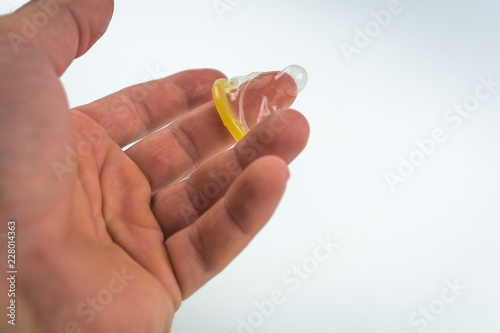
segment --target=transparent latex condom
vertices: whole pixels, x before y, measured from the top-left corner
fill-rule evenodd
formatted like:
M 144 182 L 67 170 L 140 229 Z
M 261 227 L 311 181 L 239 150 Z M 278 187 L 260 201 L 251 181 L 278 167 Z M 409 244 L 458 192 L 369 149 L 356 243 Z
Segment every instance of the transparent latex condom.
M 214 83 L 213 90 L 213 98 L 218 112 L 224 124 L 236 141 L 241 140 L 251 128 L 279 109 L 288 107 L 292 104 L 299 92 L 303 90 L 307 84 L 308 76 L 304 68 L 297 65 L 292 65 L 279 72 L 266 72 L 268 73 L 255 72 L 245 76 L 235 77 L 229 80 L 223 79 L 218 80 Z

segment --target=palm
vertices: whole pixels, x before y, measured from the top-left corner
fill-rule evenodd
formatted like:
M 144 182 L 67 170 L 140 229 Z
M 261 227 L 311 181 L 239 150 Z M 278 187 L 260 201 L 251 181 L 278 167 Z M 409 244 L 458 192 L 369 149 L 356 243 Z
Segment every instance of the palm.
M 65 306 L 75 310 L 73 320 L 84 332 L 159 332 L 166 331 L 175 311 L 180 304 L 180 290 L 169 264 L 163 242 L 164 236 L 150 208 L 151 188 L 146 178 L 137 166 L 112 140 L 97 123 L 77 111 L 73 111 L 76 144 L 86 142 L 94 149 L 90 155 L 75 146 L 78 162 L 77 179 L 73 188 L 74 195 L 80 199 L 74 203 L 69 200 L 61 204 L 80 212 L 82 216 L 60 216 L 61 221 L 74 221 L 79 224 L 78 228 L 71 228 L 65 238 L 70 239 L 73 246 L 60 241 L 56 243 L 62 248 L 53 251 L 63 252 L 73 260 L 79 257 L 77 270 L 70 261 L 58 260 L 61 280 L 51 279 L 55 289 L 65 285 L 65 293 L 73 296 L 70 302 L 66 300 Z M 70 174 L 58 174 L 66 181 Z M 88 133 L 96 135 L 89 140 Z M 136 242 L 140 242 L 140 249 L 135 246 Z M 89 297 L 94 298 L 96 302 L 88 301 Z M 61 301 L 51 297 L 54 302 Z M 64 327 L 52 327 L 60 330 Z M 69 286 L 66 281 L 73 281 Z
M 69 112 L 63 90 L 58 79 L 76 53 L 82 54 L 89 48 L 78 44 L 78 34 L 70 30 L 56 41 L 51 39 L 59 24 L 75 17 L 68 15 L 74 0 L 57 15 L 51 24 L 18 53 L 0 37 L 0 112 L 2 170 L 0 184 L 8 196 L 0 198 L 0 219 L 5 220 L 15 218 L 19 223 L 20 255 L 28 264 L 18 279 L 25 318 L 31 318 L 28 329 L 56 332 L 74 331 L 77 326 L 84 332 L 149 332 L 168 331 L 174 313 L 182 301 L 224 268 L 248 243 L 271 216 L 282 195 L 288 175 L 285 162 L 290 162 L 304 147 L 308 134 L 307 122 L 298 112 L 287 110 L 271 116 L 258 125 L 236 146 L 226 151 L 234 142 L 220 121 L 211 101 L 211 84 L 222 75 L 214 70 L 188 71 L 154 82 L 130 88 Z M 80 13 L 80 20 L 109 15 L 110 1 L 85 1 L 90 14 Z M 15 16 L 0 21 L 0 34 L 21 28 Z M 292 98 L 280 100 L 278 107 L 285 108 L 291 104 Z M 261 133 L 273 133 L 272 140 L 261 141 Z M 145 138 L 124 152 L 121 148 L 141 138 Z M 100 36 L 90 34 L 89 45 Z M 23 10 L 28 13 L 36 5 L 28 5 Z M 168 127 L 150 134 L 168 123 Z M 82 28 L 89 25 L 76 21 Z M 281 124 L 279 131 L 275 130 L 277 122 Z M 53 45 L 63 41 L 59 49 Z

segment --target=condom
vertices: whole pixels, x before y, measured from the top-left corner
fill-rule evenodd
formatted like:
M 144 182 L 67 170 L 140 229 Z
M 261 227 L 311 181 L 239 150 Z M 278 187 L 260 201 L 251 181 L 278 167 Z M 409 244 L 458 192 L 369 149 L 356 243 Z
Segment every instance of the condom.
M 297 65 L 292 65 L 279 72 L 256 72 L 243 76 L 234 77 L 230 79 L 219 79 L 214 83 L 212 92 L 215 105 L 219 115 L 223 123 L 236 141 L 240 140 L 248 133 L 251 128 L 278 109 L 288 107 L 292 104 L 296 97 L 306 86 L 308 79 L 308 75 L 304 68 Z

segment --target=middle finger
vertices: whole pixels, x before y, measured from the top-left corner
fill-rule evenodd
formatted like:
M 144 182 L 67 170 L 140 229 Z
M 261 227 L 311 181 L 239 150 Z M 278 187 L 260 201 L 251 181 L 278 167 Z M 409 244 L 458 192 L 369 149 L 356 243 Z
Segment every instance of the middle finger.
M 171 124 L 167 127 L 156 132 L 137 143 L 126 151 L 130 158 L 137 164 L 149 181 L 153 193 L 159 189 L 185 178 L 199 166 L 209 159 L 226 150 L 235 143 L 228 130 L 224 127 L 213 102 L 209 102 Z M 267 73 L 255 79 L 248 86 L 245 92 L 244 109 L 248 119 L 254 118 L 260 111 L 262 100 L 267 100 L 276 105 L 268 105 L 279 109 L 289 107 L 293 102 L 295 98 L 294 94 L 287 95 L 282 92 L 292 91 L 296 89 L 295 81 L 289 75 L 282 75 L 277 78 L 275 73 Z M 254 126 L 253 121 L 248 124 L 250 128 Z M 276 94 L 281 94 L 280 98 L 275 98 Z

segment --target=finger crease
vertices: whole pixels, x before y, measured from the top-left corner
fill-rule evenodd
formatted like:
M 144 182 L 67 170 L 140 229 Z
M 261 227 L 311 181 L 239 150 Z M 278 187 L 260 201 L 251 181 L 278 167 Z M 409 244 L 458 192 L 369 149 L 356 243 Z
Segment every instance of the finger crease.
M 223 209 L 227 216 L 230 222 L 235 225 L 242 235 L 247 236 L 247 231 L 243 229 L 243 228 L 239 222 L 238 224 L 238 221 L 233 214 L 232 214 L 226 199 L 225 197 L 221 199 L 221 204 L 222 202 Z
M 184 188 L 185 192 L 194 211 L 197 216 L 198 217 L 199 217 L 206 211 L 206 207 L 197 207 L 199 206 L 195 204 L 195 200 L 196 196 L 201 197 L 201 194 L 199 190 L 194 186 L 191 178 L 187 178 L 186 181 Z
M 197 224 L 193 224 L 190 229 L 189 236 L 199 260 L 201 264 L 205 271 L 209 274 L 213 272 L 213 270 L 206 255 L 205 247 L 203 244 L 202 238 L 198 229 L 198 228 Z
M 148 110 L 147 109 L 144 103 L 140 101 L 134 101 L 134 100 L 130 94 L 125 90 L 124 89 L 121 93 L 126 99 L 126 103 L 130 105 L 131 105 L 131 107 L 135 112 L 137 116 L 140 120 L 144 128 L 145 132 L 145 133 L 149 133 L 151 130 L 151 123 Z
M 69 13 L 72 19 L 75 24 L 77 30 L 78 38 L 77 48 L 75 56 L 79 56 L 80 49 L 82 49 L 82 44 L 84 39 L 83 36 L 83 30 L 80 25 L 76 15 L 73 11 L 72 7 L 65 3 L 64 7 Z M 85 45 L 85 49 L 87 49 L 89 45 Z M 87 43 L 89 42 L 87 39 Z
M 199 152 L 194 143 L 194 142 L 188 133 L 177 123 L 173 123 L 173 124 L 169 126 L 170 131 L 185 153 L 190 159 L 195 169 L 199 166 L 199 162 L 201 159 Z
M 239 174 L 241 174 L 246 166 L 246 165 L 244 166 L 240 157 L 236 150 L 237 149 L 232 149 L 229 151 L 233 154 L 234 158 L 234 159 L 238 165 L 239 169 Z M 247 164 L 248 166 L 248 163 Z

